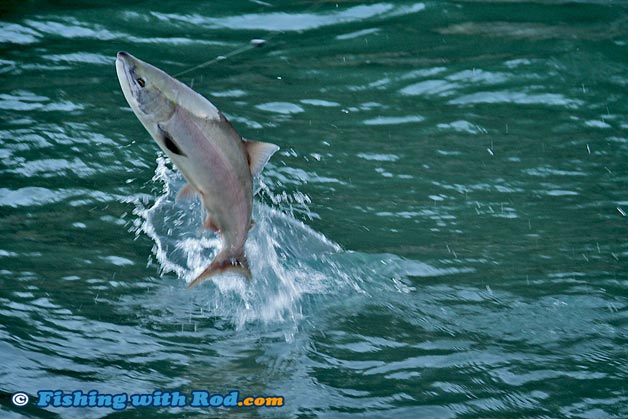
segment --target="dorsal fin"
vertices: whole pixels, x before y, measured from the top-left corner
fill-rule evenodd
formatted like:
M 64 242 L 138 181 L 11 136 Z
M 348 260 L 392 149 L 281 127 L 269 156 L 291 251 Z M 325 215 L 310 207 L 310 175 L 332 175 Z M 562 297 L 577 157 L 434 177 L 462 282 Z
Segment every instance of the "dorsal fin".
M 249 165 L 252 177 L 256 177 L 259 174 L 272 155 L 279 149 L 279 146 L 271 143 L 245 140 L 244 144 L 249 158 Z

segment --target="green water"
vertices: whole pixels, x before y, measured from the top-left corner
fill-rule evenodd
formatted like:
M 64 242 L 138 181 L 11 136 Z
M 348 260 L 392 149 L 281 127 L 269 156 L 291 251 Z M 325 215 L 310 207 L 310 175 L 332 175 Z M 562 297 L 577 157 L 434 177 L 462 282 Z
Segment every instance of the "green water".
M 57 418 L 214 417 L 347 418 L 351 417 L 444 418 L 628 418 L 628 261 L 628 7 L 620 1 L 299 2 L 295 1 L 178 2 L 4 2 L 0 12 L 0 416 Z M 191 70 L 180 77 L 224 112 L 244 137 L 281 145 L 259 181 L 254 214 L 256 225 L 246 246 L 255 279 L 250 283 L 224 277 L 187 292 L 184 285 L 208 264 L 221 242 L 208 232 L 200 232 L 201 206 L 173 200 L 184 178 L 165 160 L 126 104 L 115 75 L 114 58 L 123 49 L 173 74 Z M 36 406 L 38 390 L 116 393 L 207 390 L 212 393 L 285 396 L 283 408 L 69 408 Z M 10 397 L 20 390 L 32 396 L 28 406 L 14 407 Z M 268 41 L 262 48 L 245 48 L 257 37 Z

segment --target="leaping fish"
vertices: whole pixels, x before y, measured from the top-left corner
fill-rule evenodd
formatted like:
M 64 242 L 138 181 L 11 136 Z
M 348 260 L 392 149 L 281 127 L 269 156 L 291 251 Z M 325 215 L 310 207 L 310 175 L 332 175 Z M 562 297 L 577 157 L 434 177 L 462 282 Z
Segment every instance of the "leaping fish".
M 203 226 L 221 234 L 223 244 L 222 248 L 211 263 L 187 288 L 193 287 L 212 275 L 226 270 L 237 269 L 249 279 L 251 275 L 244 248 L 248 232 L 252 226 L 252 208 L 253 198 L 252 179 L 260 173 L 269 159 L 279 148 L 276 144 L 244 140 L 225 117 L 213 104 L 186 85 L 170 76 L 163 71 L 124 52 L 118 52 L 116 62 L 116 71 L 124 96 L 137 117 L 159 146 L 181 172 L 188 182 L 178 193 L 177 199 L 199 196 L 207 215 Z

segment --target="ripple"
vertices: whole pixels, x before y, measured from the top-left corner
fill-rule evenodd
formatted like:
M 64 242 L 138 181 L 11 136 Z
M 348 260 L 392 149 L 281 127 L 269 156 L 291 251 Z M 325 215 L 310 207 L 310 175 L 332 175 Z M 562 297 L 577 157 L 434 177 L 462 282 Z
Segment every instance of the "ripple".
M 404 74 L 400 76 L 399 80 L 411 80 L 421 78 L 431 77 L 444 72 L 447 70 L 447 67 L 438 66 L 440 67 L 435 67 L 423 69 L 413 70 Z
M 110 202 L 123 201 L 126 197 L 121 195 L 113 194 L 95 190 L 73 189 L 51 189 L 34 186 L 29 186 L 13 190 L 6 188 L 0 188 L 0 206 L 17 207 L 40 206 L 52 204 L 73 198 L 82 198 L 68 203 L 72 206 L 90 205 L 96 202 Z
M 140 44 L 152 44 L 161 45 L 166 44 L 175 45 L 202 45 L 225 46 L 229 46 L 230 44 L 225 42 L 195 38 L 175 37 L 137 37 L 121 33 L 116 36 L 122 40 L 126 40 Z
M 574 191 L 558 189 L 554 189 L 554 190 L 543 191 L 544 194 L 551 196 L 572 196 L 579 195 L 579 193 Z
M 45 36 L 60 37 L 68 39 L 91 39 L 101 41 L 121 40 L 138 44 L 179 45 L 214 45 L 223 46 L 228 44 L 221 41 L 210 40 L 187 37 L 178 37 L 174 36 L 166 37 L 134 36 L 127 33 L 110 30 L 103 25 L 84 22 L 74 18 L 60 18 L 56 21 L 52 19 L 43 21 L 29 19 L 24 21 L 25 26 L 14 24 L 0 24 L 0 42 L 25 43 L 25 44 L 38 42 L 40 38 Z M 71 53 L 69 59 L 64 61 L 97 63 L 104 64 L 103 60 L 99 57 L 91 57 L 92 61 L 81 61 L 90 58 L 79 57 L 79 61 Z M 114 60 L 113 55 L 106 63 L 111 64 Z
M 356 155 L 363 159 L 373 161 L 382 161 L 395 162 L 399 160 L 399 156 L 392 154 L 369 153 L 360 153 Z
M 0 188 L 0 206 L 18 207 L 39 206 L 62 201 L 67 198 L 74 195 L 76 192 L 72 190 L 55 190 L 39 187 L 26 187 L 15 190 L 11 190 L 6 188 Z
M 445 28 L 438 29 L 439 33 L 447 35 L 475 35 L 497 37 L 505 37 L 535 39 L 544 39 L 569 37 L 574 35 L 571 29 L 567 26 L 554 26 L 537 23 L 515 22 L 466 22 L 452 25 Z
M 318 99 L 302 99 L 300 102 L 304 104 L 313 105 L 311 106 L 328 107 L 336 107 L 340 106 L 340 104 L 336 102 L 329 101 Z
M 267 123 L 263 124 L 249 118 L 227 114 L 225 112 L 225 115 L 228 119 L 230 121 L 239 123 L 251 128 L 256 129 L 260 129 L 264 127 L 265 126 L 273 126 L 273 124 L 271 123 Z
M 19 90 L 21 91 L 13 91 L 12 94 L 0 94 L 0 109 L 10 110 L 27 111 L 44 108 L 44 105 L 40 102 L 45 102 L 51 100 L 47 97 L 34 94 L 33 92 Z
M 545 178 L 552 176 L 588 176 L 585 172 L 581 171 L 569 170 L 563 170 L 555 169 L 547 165 L 543 165 L 545 166 L 541 166 L 524 170 L 525 173 L 529 175 L 534 176 Z
M 247 95 L 247 94 L 244 90 L 238 89 L 231 89 L 233 90 L 219 91 L 215 91 L 211 92 L 211 95 L 215 97 L 235 97 L 233 98 L 243 97 Z
M 60 111 L 69 112 L 85 109 L 83 105 L 74 103 L 69 101 L 51 101 L 51 99 L 45 96 L 38 95 L 32 92 L 20 90 L 11 92 L 11 94 L 0 94 L 0 109 L 6 110 L 23 111 L 29 111 L 38 110 L 46 112 Z
M 440 123 L 436 126 L 441 129 L 450 129 L 455 131 L 468 133 L 473 134 L 487 133 L 487 130 L 479 126 L 464 120 L 460 120 L 449 123 Z
M 176 22 L 213 28 L 227 28 L 231 30 L 303 31 L 344 23 L 364 20 L 379 17 L 396 16 L 415 13 L 421 11 L 426 7 L 422 2 L 406 6 L 398 6 L 388 3 L 375 3 L 377 4 L 355 6 L 347 9 L 328 13 L 270 13 L 248 14 L 224 17 L 208 17 L 195 14 L 187 15 L 154 12 L 150 13 L 160 20 L 168 23 Z
M 105 56 L 100 54 L 84 52 L 79 52 L 75 53 L 66 54 L 50 55 L 44 55 L 43 58 L 53 61 L 58 62 L 84 63 L 89 64 L 103 64 L 110 65 L 114 62 L 114 58 Z
M 346 183 L 336 178 L 323 176 L 319 176 L 316 172 L 306 171 L 302 169 L 287 167 L 281 167 L 273 171 L 273 175 L 277 177 L 281 182 L 288 184 L 296 184 L 298 185 L 312 182 L 315 183 L 325 183 L 323 184 L 331 183 L 346 184 Z
M 303 108 L 295 104 L 287 102 L 269 102 L 262 104 L 256 105 L 256 108 L 266 111 L 282 114 L 286 115 L 299 113 L 304 112 Z
M 12 170 L 15 172 L 27 177 L 38 176 L 44 178 L 61 176 L 65 176 L 69 174 L 74 174 L 80 177 L 88 177 L 93 175 L 98 172 L 103 173 L 103 170 L 89 166 L 78 158 L 73 160 L 59 159 L 49 159 L 33 160 L 22 163 L 19 167 Z
M 562 106 L 568 108 L 578 108 L 584 103 L 580 100 L 567 98 L 561 94 L 548 93 L 530 94 L 522 92 L 502 91 L 493 91 L 495 92 L 484 91 L 462 96 L 458 98 L 448 101 L 449 104 L 459 105 L 488 104 L 504 103 L 528 105 L 532 104 L 552 106 Z
M 589 120 L 584 122 L 587 127 L 599 128 L 606 129 L 611 128 L 611 125 L 604 121 L 600 120 Z
M 381 30 L 378 28 L 369 28 L 371 29 L 366 29 L 335 36 L 337 40 L 345 40 L 357 38 L 367 35 L 379 32 Z
M 420 82 L 408 86 L 400 90 L 401 94 L 410 96 L 427 95 L 432 95 L 445 96 L 452 95 L 459 85 L 445 80 L 428 80 Z
M 41 35 L 40 33 L 30 28 L 14 23 L 0 22 L 0 43 L 29 44 L 38 42 Z
M 127 266 L 134 265 L 135 263 L 129 259 L 118 256 L 110 255 L 112 256 L 104 256 L 100 258 L 114 265 L 119 266 Z
M 24 21 L 25 24 L 39 31 L 39 32 L 57 37 L 70 38 L 84 38 L 95 39 L 103 41 L 112 40 L 120 37 L 120 35 L 107 29 L 101 25 L 94 25 L 90 27 L 74 18 L 67 18 L 63 22 L 47 21 L 38 21 L 29 19 Z
M 419 115 L 413 115 L 409 116 L 389 117 L 378 117 L 362 121 L 366 125 L 395 125 L 402 124 L 424 122 L 425 118 Z
M 503 83 L 509 80 L 510 78 L 509 74 L 503 73 L 486 71 L 479 69 L 473 69 L 471 70 L 464 70 L 446 77 L 447 80 L 459 82 L 463 81 L 469 84 L 479 84 L 477 83 L 488 85 Z

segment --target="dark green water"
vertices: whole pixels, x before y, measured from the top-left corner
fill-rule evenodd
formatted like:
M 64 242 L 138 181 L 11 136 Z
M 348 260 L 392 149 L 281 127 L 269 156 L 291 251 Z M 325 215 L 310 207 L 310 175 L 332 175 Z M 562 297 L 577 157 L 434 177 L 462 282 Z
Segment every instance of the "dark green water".
M 0 416 L 59 418 L 213 417 L 580 418 L 628 418 L 628 96 L 628 9 L 623 2 L 584 1 L 334 2 L 247 1 L 203 2 L 166 2 L 17 2 L 0 4 Z M 220 241 L 200 229 L 200 205 L 173 201 L 183 179 L 162 156 L 124 101 L 114 70 L 115 53 L 123 49 L 175 75 L 235 51 L 243 51 L 180 76 L 224 112 L 244 137 L 281 145 L 259 182 L 254 214 L 257 224 L 246 244 L 255 280 L 220 278 L 186 293 L 184 284 L 207 265 Z M 37 392 L 44 389 L 108 393 L 203 390 L 224 394 L 236 388 L 243 395 L 283 395 L 285 407 L 227 409 L 173 408 L 37 408 Z M 14 407 L 10 396 L 20 390 L 32 396 L 27 407 Z M 268 40 L 263 48 L 244 49 L 254 37 Z

